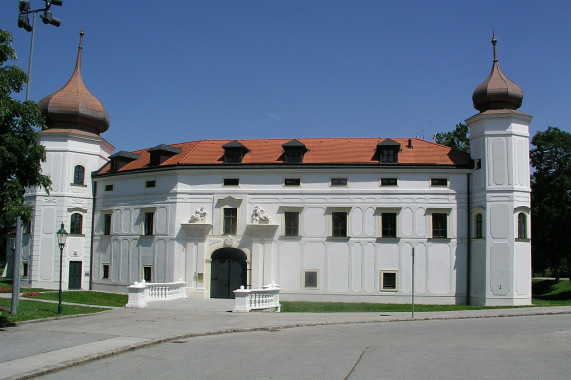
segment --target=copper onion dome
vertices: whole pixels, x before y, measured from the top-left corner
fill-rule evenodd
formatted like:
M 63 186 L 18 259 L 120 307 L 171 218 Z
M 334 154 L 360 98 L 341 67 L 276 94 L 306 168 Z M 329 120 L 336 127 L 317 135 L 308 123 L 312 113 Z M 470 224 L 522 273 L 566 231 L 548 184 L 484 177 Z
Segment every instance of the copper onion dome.
M 506 109 L 516 110 L 522 105 L 523 93 L 520 87 L 505 76 L 501 70 L 497 59 L 496 46 L 497 41 L 494 32 L 492 41 L 494 58 L 491 71 L 487 78 L 475 89 L 472 97 L 474 108 L 482 112 L 489 110 Z
M 98 134 L 105 132 L 108 128 L 110 123 L 110 119 L 106 110 L 98 99 L 88 91 L 82 79 L 81 72 L 81 60 L 82 42 L 84 33 L 82 28 L 80 35 L 80 40 L 77 58 L 74 71 L 71 77 L 65 85 L 57 91 L 45 97 L 39 101 L 38 105 L 42 113 L 46 118 L 46 122 L 48 129 L 75 129 Z

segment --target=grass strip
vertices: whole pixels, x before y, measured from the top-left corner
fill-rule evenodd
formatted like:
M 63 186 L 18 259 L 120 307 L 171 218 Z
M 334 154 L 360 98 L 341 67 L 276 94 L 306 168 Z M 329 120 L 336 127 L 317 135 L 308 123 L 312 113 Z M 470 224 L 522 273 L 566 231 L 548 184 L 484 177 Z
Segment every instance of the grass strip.
M 8 325 L 15 322 L 55 317 L 60 316 L 86 314 L 100 312 L 108 309 L 70 305 L 63 305 L 62 310 L 62 314 L 57 314 L 58 304 L 56 303 L 49 303 L 38 301 L 24 300 L 20 300 L 18 307 L 18 313 L 15 315 L 10 314 L 11 299 L 7 298 L 0 298 L 0 306 L 3 310 L 0 310 L 0 325 Z
M 76 303 L 88 305 L 94 305 L 116 307 L 124 307 L 128 301 L 128 296 L 124 294 L 111 293 L 94 291 L 67 291 L 62 293 L 62 301 L 65 302 Z M 59 297 L 58 291 L 52 292 L 41 292 L 36 298 L 40 299 L 57 301 Z

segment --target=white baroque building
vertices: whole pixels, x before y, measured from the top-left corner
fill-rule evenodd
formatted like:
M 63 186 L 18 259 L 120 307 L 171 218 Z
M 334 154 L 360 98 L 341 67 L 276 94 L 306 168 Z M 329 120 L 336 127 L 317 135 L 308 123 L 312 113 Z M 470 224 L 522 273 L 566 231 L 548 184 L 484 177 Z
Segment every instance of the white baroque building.
M 24 280 L 35 286 L 57 288 L 59 272 L 59 250 L 55 233 L 62 221 L 71 234 L 64 250 L 64 288 L 124 292 L 134 281 L 171 282 L 183 279 L 188 296 L 202 298 L 233 298 L 233 291 L 242 285 L 253 289 L 272 282 L 280 284 L 282 300 L 309 300 L 402 303 L 410 302 L 414 272 L 415 300 L 420 303 L 502 305 L 531 305 L 530 193 L 528 145 L 531 116 L 517 111 L 523 97 L 521 90 L 501 72 L 496 58 L 494 37 L 494 61 L 489 77 L 473 92 L 474 107 L 480 112 L 469 118 L 471 155 L 416 138 L 325 138 L 226 140 L 199 140 L 111 154 L 114 147 L 100 136 L 109 126 L 109 118 L 102 104 L 86 89 L 80 76 L 81 42 L 74 73 L 66 86 L 39 102 L 49 128 L 40 135 L 48 153 L 44 171 L 52 177 L 53 189 L 49 195 L 37 189 L 27 193 L 26 200 L 34 209 L 34 220 L 23 239 Z

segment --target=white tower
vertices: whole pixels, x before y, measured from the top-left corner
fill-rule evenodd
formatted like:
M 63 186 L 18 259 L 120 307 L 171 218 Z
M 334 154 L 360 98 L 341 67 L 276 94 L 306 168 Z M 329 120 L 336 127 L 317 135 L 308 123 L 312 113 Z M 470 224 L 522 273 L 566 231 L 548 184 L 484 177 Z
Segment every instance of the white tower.
M 93 192 L 91 172 L 98 170 L 107 160 L 114 147 L 99 135 L 109 128 L 109 116 L 101 102 L 88 91 L 81 77 L 81 58 L 83 31 L 81 31 L 78 53 L 75 68 L 69 81 L 59 90 L 41 99 L 38 105 L 42 113 L 46 118 L 47 129 L 40 133 L 40 142 L 46 149 L 46 161 L 41 169 L 52 179 L 52 188 L 49 194 L 41 189 L 29 189 L 25 196 L 26 203 L 33 207 L 33 220 L 30 227 L 24 229 L 22 259 L 28 281 L 32 287 L 57 288 L 59 280 L 59 259 L 60 253 L 56 235 L 62 223 L 69 234 L 63 253 L 62 276 L 62 289 L 89 289 L 91 250 Z
M 471 217 L 470 303 L 480 305 L 531 305 L 530 183 L 529 160 L 529 124 L 532 117 L 516 110 L 521 106 L 523 95 L 521 89 L 504 75 L 499 66 L 496 50 L 497 41 L 494 34 L 492 41 L 494 58 L 492 69 L 487 78 L 475 90 L 473 96 L 474 107 L 480 112 L 466 120 L 470 130 L 471 156 L 475 163 L 472 182 Z

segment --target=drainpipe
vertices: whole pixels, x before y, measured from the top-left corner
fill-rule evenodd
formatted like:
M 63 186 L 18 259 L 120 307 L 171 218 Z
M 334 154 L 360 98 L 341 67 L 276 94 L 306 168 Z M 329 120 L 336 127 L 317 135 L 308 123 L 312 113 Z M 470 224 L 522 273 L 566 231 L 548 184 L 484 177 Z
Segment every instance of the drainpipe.
M 89 290 L 94 290 L 92 289 L 93 269 L 93 262 L 94 260 L 93 255 L 95 223 L 95 212 L 96 198 L 97 188 L 96 181 L 92 179 L 92 184 L 93 188 L 92 193 L 92 213 L 91 230 L 90 247 L 89 251 L 90 255 L 90 267 L 89 286 Z
M 471 289 L 470 285 L 471 281 L 471 198 L 471 193 L 470 189 L 471 185 L 471 173 L 467 173 L 467 182 L 466 180 L 467 186 L 467 273 L 466 277 L 467 281 L 467 298 L 466 303 L 470 306 L 470 299 Z

